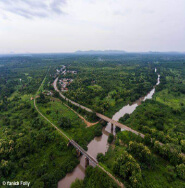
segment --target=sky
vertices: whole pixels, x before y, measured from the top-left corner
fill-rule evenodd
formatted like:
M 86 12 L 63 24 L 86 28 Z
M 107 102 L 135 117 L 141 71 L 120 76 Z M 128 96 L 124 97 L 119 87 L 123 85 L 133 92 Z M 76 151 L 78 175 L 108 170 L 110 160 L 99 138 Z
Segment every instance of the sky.
M 130 52 L 161 51 L 176 51 L 185 52 L 185 0 L 0 0 L 0 54 L 13 53 L 50 53 L 73 52 L 79 50 L 122 50 Z

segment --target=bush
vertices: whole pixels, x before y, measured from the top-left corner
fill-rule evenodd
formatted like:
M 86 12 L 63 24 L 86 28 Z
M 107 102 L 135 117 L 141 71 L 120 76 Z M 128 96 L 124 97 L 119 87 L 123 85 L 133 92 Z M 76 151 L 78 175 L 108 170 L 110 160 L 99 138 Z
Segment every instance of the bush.
M 111 178 L 105 173 L 100 169 L 97 167 L 93 168 L 92 166 L 88 166 L 86 169 L 86 175 L 84 181 L 84 185 L 85 183 L 84 187 L 87 188 L 118 188 L 118 187 L 114 180 L 111 179 L 113 178 Z
M 144 138 L 144 143 L 149 146 L 151 145 L 151 136 L 148 134 L 146 134 Z
M 114 163 L 113 168 L 113 172 L 118 175 L 125 180 L 128 180 L 131 185 L 131 187 L 139 187 L 141 184 L 142 179 L 140 166 L 139 165 L 133 157 L 125 151 L 123 154 L 118 157 Z
M 114 135 L 113 134 L 109 134 L 108 141 L 109 144 L 111 144 L 114 139 Z
M 95 136 L 99 137 L 100 136 L 102 135 L 102 127 L 100 126 L 96 128 L 95 131 Z
M 62 117 L 61 120 L 60 127 L 65 129 L 68 128 L 66 129 L 71 128 L 71 120 L 70 119 L 66 117 Z
M 117 133 L 121 131 L 121 128 L 120 128 L 116 126 L 115 130 L 116 132 Z
M 46 113 L 48 116 L 51 112 L 51 110 L 47 110 Z
M 184 180 L 185 180 L 185 164 L 179 164 L 181 165 L 177 165 L 176 168 L 177 173 L 178 177 Z
M 155 159 L 151 152 L 149 148 L 142 143 L 138 143 L 134 141 L 135 142 L 130 141 L 129 144 L 129 146 L 128 151 L 129 151 L 140 161 L 145 164 L 149 166 L 152 166 L 153 167 L 155 163 Z
M 123 117 L 120 118 L 120 122 L 124 122 L 131 117 L 130 116 L 127 112 Z
M 175 167 L 171 166 L 167 166 L 167 171 L 166 175 L 167 175 L 169 181 L 174 181 L 176 178 L 177 174 L 175 172 Z
M 104 162 L 105 161 L 105 157 L 102 153 L 98 153 L 97 158 L 98 162 Z
M 84 186 L 83 180 L 76 179 L 71 185 L 70 188 L 83 188 Z

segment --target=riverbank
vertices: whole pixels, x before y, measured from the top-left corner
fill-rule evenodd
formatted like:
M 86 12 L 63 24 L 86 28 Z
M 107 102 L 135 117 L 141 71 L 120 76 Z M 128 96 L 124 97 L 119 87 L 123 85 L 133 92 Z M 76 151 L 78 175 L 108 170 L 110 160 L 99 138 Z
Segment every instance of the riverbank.
M 111 130 L 111 126 L 109 122 L 106 127 L 102 129 L 102 136 L 98 137 L 96 137 L 88 144 L 88 148 L 87 152 L 95 158 L 96 158 L 98 153 L 103 153 L 104 155 L 107 151 L 109 147 L 109 145 L 107 141 L 108 140 L 108 136 L 110 133 L 114 133 L 115 135 L 115 126 L 113 131 Z M 85 167 L 84 169 L 85 160 L 83 156 L 80 159 L 80 163 L 71 174 L 67 174 L 67 176 L 58 183 L 58 188 L 70 188 L 70 184 L 77 178 L 80 179 L 84 179 L 85 175 Z M 142 97 L 131 105 L 127 104 L 129 105 L 124 106 L 116 113 L 112 116 L 112 119 L 118 121 L 120 117 L 124 116 L 125 113 L 131 113 L 135 110 L 137 106 L 141 104 L 141 102 L 152 97 L 155 91 L 155 88 L 154 88 L 144 97 Z M 157 84 L 160 83 L 160 77 L 158 76 Z

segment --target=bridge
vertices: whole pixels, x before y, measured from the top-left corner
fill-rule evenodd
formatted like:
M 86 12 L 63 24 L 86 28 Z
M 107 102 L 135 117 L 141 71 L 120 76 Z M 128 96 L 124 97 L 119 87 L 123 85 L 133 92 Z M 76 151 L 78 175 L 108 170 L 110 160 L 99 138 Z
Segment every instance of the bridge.
M 95 167 L 98 163 L 98 161 L 90 155 L 80 146 L 73 140 L 71 140 L 70 139 L 69 144 L 71 144 L 77 149 L 77 153 L 78 151 L 85 156 L 85 165 L 86 167 L 89 163 L 90 160 L 91 162 Z
M 113 130 L 113 126 L 116 126 L 120 128 L 131 132 L 137 135 L 139 135 L 143 138 L 144 138 L 144 134 L 140 133 L 139 132 L 134 130 L 129 127 L 118 122 L 106 116 L 99 113 L 96 113 L 97 116 L 101 119 L 109 123 L 110 121 L 111 125 L 111 129 Z M 53 84 L 54 88 L 59 94 L 61 97 L 67 101 L 68 101 L 73 104 L 83 109 L 84 109 L 89 112 L 93 112 L 94 111 L 90 109 L 75 102 L 71 100 L 66 97 L 59 91 L 57 87 L 58 77 L 57 77 L 54 82 Z
M 99 162 L 95 159 L 89 154 L 79 145 L 73 140 L 71 139 L 61 130 L 54 124 L 45 116 L 41 113 L 36 104 L 36 96 L 34 99 L 34 104 L 35 108 L 40 115 L 47 121 L 61 134 L 69 141 L 68 145 L 70 145 L 70 144 L 74 146 L 77 150 L 77 152 L 79 152 L 85 156 L 86 158 L 85 157 L 86 161 L 86 165 L 85 165 L 86 167 L 89 163 L 89 161 L 91 161 L 93 165 L 94 163 L 95 167 L 98 163 Z
M 119 181 L 111 174 L 107 171 L 101 166 L 97 163 L 99 162 L 89 154 L 79 145 L 75 141 L 71 139 L 61 130 L 54 124 L 45 116 L 41 113 L 36 104 L 36 96 L 34 99 L 34 106 L 38 113 L 48 122 L 61 134 L 69 141 L 68 145 L 70 145 L 70 144 L 76 148 L 77 150 L 77 154 L 79 155 L 80 153 L 84 155 L 85 157 L 85 166 L 87 167 L 89 165 L 89 161 L 95 166 L 97 166 L 102 170 L 111 178 L 122 188 L 124 188 L 124 184 Z
M 144 138 L 144 134 L 137 132 L 139 131 L 134 130 L 129 127 L 118 122 L 110 118 L 99 113 L 96 113 L 96 114 L 99 118 L 104 120 L 105 121 L 109 123 L 111 123 L 111 129 L 113 129 L 113 126 L 116 126 L 120 128 L 131 132 L 137 135 L 139 135 L 143 138 Z
M 65 139 L 69 141 L 68 145 L 71 145 L 75 147 L 77 151 L 77 154 L 79 157 L 80 153 L 85 156 L 85 166 L 86 168 L 89 164 L 89 160 L 94 166 L 97 166 L 103 171 L 118 184 L 121 188 L 125 188 L 126 187 L 111 174 L 101 166 L 99 165 L 97 160 L 89 154 L 77 143 L 73 140 L 68 137 L 70 136 L 68 136 L 54 124 L 45 116 L 41 113 L 37 106 L 36 102 L 37 94 L 40 90 L 40 89 L 43 84 L 45 80 L 46 76 L 45 77 L 42 82 L 34 98 L 34 106 L 38 113 L 48 122 L 61 134 L 62 134 Z M 76 106 L 77 105 L 82 108 L 90 112 L 92 112 L 93 111 L 89 109 L 80 105 L 79 104 L 74 102 Z M 62 94 L 59 91 L 57 87 L 56 88 L 55 86 L 55 90 L 59 92 L 59 93 L 62 98 Z M 56 87 L 56 84 L 58 79 L 58 77 L 56 81 L 55 79 L 55 85 Z M 69 103 L 70 102 L 72 101 L 68 99 Z M 64 95 L 63 97 L 65 99 L 66 99 Z

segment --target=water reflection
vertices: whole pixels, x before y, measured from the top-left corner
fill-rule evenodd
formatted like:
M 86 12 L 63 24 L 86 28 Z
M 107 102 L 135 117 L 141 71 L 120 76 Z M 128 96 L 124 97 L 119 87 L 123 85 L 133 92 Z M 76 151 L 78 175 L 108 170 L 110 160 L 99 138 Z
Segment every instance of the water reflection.
M 96 158 L 98 153 L 102 153 L 104 154 L 107 152 L 109 145 L 107 142 L 108 137 L 109 133 L 111 133 L 115 134 L 115 125 L 113 131 L 111 129 L 111 125 L 109 122 L 106 127 L 102 129 L 102 136 L 98 137 L 96 137 L 88 144 L 88 148 L 87 152 L 95 158 Z M 66 177 L 59 181 L 58 186 L 58 188 L 70 188 L 71 183 L 75 181 L 76 178 L 80 179 L 84 179 L 85 175 L 85 158 L 86 157 L 82 156 L 78 159 L 80 160 L 80 164 L 76 167 L 72 173 L 68 173 L 66 176 Z M 153 95 L 155 92 L 155 86 L 145 97 L 141 97 L 140 99 L 136 101 L 131 105 L 129 105 L 129 104 L 125 106 L 116 113 L 113 115 L 112 119 L 117 121 L 127 113 L 130 114 L 136 109 L 136 107 L 140 105 L 142 101 L 144 101 L 147 99 L 151 99 Z M 160 75 L 158 75 L 158 77 L 156 85 L 159 85 L 160 81 Z M 157 69 L 155 69 L 155 72 L 157 72 Z M 90 161 L 90 165 L 92 165 L 91 163 Z

